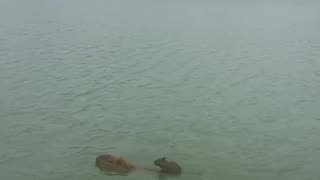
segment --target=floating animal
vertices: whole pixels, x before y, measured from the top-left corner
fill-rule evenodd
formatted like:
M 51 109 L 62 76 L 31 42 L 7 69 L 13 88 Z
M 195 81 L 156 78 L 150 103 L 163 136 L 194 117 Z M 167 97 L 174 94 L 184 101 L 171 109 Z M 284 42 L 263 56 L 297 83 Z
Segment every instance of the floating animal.
M 146 167 L 142 167 L 137 165 L 135 165 L 122 157 L 118 156 L 111 155 L 107 154 L 108 155 L 100 155 L 96 157 L 96 167 L 103 171 L 116 172 L 116 173 L 127 174 L 133 171 L 138 170 L 144 170 L 148 171 L 159 172 L 158 170 Z
M 170 174 L 180 174 L 182 173 L 182 169 L 176 162 L 172 161 L 167 161 L 165 157 L 158 159 L 154 161 L 154 164 L 159 167 L 161 168 L 160 172 Z

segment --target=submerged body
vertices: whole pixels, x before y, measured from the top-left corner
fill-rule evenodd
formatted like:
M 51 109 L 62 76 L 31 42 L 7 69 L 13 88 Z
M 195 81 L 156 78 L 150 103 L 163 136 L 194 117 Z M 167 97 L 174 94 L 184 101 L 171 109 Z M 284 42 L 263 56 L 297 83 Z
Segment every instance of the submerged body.
M 122 173 L 128 173 L 137 168 L 132 164 L 130 163 L 126 160 L 121 157 L 114 156 L 110 155 L 101 155 L 96 158 L 96 166 L 101 170 L 106 171 L 110 171 Z
M 107 171 L 121 173 L 126 174 L 131 172 L 135 170 L 143 170 L 157 172 L 160 172 L 156 170 L 151 168 L 143 167 L 135 165 L 132 163 L 123 158 L 118 156 L 108 155 L 98 155 L 100 156 L 96 157 L 96 165 L 99 169 L 103 171 Z

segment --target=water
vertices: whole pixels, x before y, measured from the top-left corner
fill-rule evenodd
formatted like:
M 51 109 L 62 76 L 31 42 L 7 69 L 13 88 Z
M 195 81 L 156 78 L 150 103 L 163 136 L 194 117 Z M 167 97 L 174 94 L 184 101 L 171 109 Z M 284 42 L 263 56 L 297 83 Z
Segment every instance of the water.
M 267 180 L 271 179 L 292 180 L 318 180 L 320 176 L 319 168 L 320 162 L 320 45 L 319 2 L 306 1 L 222 2 L 218 1 L 172 0 L 157 1 L 153 0 L 97 0 L 89 1 L 81 0 L 57 1 L 41 0 L 22 1 L 16 0 L 0 0 L 0 180 L 45 180 L 159 179 L 153 174 L 139 172 L 124 176 L 108 176 L 98 171 L 94 166 L 95 156 L 106 153 L 121 155 L 136 163 L 151 166 L 154 159 L 164 156 L 180 163 L 185 173 L 178 179 L 191 180 L 197 179 L 206 180 Z

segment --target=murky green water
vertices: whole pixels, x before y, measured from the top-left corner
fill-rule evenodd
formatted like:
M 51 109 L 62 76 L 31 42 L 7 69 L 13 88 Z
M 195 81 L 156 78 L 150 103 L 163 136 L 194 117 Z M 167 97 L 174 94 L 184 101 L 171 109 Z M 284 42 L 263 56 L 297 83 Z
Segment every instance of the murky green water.
M 108 176 L 98 171 L 94 166 L 95 156 L 106 153 L 122 155 L 138 164 L 151 165 L 154 159 L 165 156 L 180 163 L 185 173 L 178 179 L 191 180 L 271 180 L 320 180 L 320 146 L 320 18 L 319 3 L 307 1 L 265 2 L 227 2 L 199 0 L 166 0 L 162 1 L 148 0 L 122 0 L 64 1 L 34 0 L 28 1 L 0 0 L 0 180 L 46 180 L 159 179 L 153 174 L 139 172 L 124 176 Z

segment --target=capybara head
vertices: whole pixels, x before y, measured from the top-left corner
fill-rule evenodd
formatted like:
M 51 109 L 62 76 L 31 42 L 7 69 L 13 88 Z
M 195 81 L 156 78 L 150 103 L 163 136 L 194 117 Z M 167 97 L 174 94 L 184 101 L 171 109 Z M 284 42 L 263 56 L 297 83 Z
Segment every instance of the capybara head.
M 123 158 L 111 155 L 98 155 L 100 156 L 96 157 L 96 166 L 101 170 L 107 171 L 124 172 L 128 172 L 134 168 L 134 166 L 130 164 L 125 160 Z
M 162 168 L 169 162 L 165 159 L 167 158 L 165 157 L 157 159 L 154 161 L 154 164 L 160 167 L 161 168 Z

